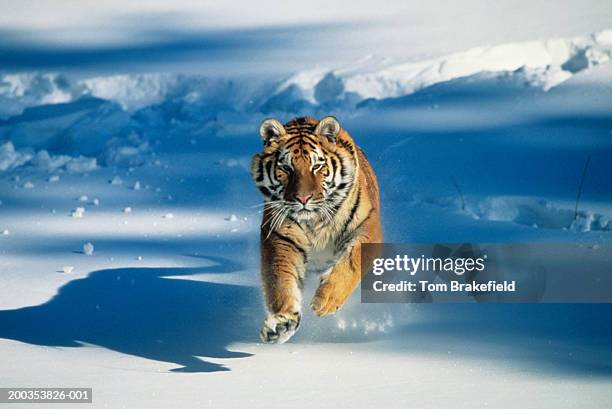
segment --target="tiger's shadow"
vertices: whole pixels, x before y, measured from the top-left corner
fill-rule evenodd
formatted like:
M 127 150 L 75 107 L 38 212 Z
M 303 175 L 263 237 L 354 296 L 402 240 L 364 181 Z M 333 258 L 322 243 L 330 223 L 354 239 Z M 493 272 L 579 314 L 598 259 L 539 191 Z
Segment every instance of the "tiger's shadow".
M 229 370 L 224 365 L 208 362 L 197 357 L 224 358 L 246 357 L 251 354 L 230 351 L 227 347 L 230 343 L 240 341 L 255 341 L 258 333 L 258 320 L 253 318 L 262 316 L 257 288 L 182 279 L 174 279 L 196 274 L 233 272 L 240 269 L 239 265 L 224 258 L 204 257 L 215 262 L 212 266 L 189 268 L 123 268 L 94 271 L 84 278 L 71 281 L 59 289 L 58 294 L 44 304 L 12 310 L 0 311 L 0 337 L 38 345 L 69 347 L 80 347 L 83 343 L 96 345 L 127 354 L 182 365 L 172 371 L 183 372 L 211 372 Z

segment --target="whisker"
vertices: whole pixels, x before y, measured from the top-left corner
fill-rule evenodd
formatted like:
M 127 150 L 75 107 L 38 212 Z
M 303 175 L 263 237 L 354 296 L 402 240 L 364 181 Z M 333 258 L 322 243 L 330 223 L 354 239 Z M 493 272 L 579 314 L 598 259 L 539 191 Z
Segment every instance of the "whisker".
M 279 210 L 275 213 L 275 215 L 269 220 L 272 220 L 268 233 L 265 239 L 266 240 L 270 237 L 271 233 L 276 230 L 279 226 L 278 221 L 280 220 L 284 220 L 284 215 L 290 210 L 287 208 L 283 208 Z
M 274 208 L 270 209 L 270 214 L 267 220 L 262 224 L 262 228 L 271 223 L 271 221 L 275 218 L 278 213 L 282 211 L 282 208 L 278 207 L 276 208 Z
M 269 205 L 284 203 L 285 201 L 284 199 L 280 199 L 278 200 L 268 201 L 254 205 L 250 206 L 244 206 L 247 208 L 254 208 L 263 207 Z

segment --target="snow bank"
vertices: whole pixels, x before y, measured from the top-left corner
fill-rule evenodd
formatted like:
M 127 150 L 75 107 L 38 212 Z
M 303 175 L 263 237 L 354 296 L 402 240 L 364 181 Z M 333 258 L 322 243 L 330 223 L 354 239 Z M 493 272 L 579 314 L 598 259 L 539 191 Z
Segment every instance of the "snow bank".
M 281 94 L 291 87 L 300 91 L 303 99 L 314 104 L 329 101 L 330 93 L 324 93 L 324 99 L 316 94 L 316 88 L 326 80 L 330 85 L 326 89 L 336 90 L 331 94 L 337 99 L 350 95 L 358 95 L 360 99 L 374 98 L 379 99 L 397 97 L 413 93 L 434 84 L 486 72 L 506 73 L 521 70 L 526 72 L 532 86 L 547 90 L 570 78 L 573 74 L 593 66 L 608 62 L 612 54 L 612 30 L 606 30 L 592 35 L 566 39 L 556 39 L 504 44 L 493 46 L 480 47 L 434 59 L 415 62 L 394 62 L 387 59 L 376 60 L 372 57 L 350 67 L 328 70 L 320 69 L 297 73 L 281 84 L 276 93 Z M 332 76 L 336 81 L 330 82 Z
M 28 162 L 32 159 L 32 152 L 27 150 L 21 151 L 16 151 L 13 144 L 10 141 L 0 145 L 0 171 L 6 171 L 20 166 Z
M 96 77 L 84 80 L 80 84 L 86 89 L 88 94 L 100 98 L 117 102 L 126 110 L 135 110 L 162 102 L 173 88 L 177 86 L 178 81 L 178 77 L 170 74 L 137 74 L 133 75 L 118 75 L 103 77 Z
M 67 77 L 53 73 L 17 73 L 11 74 L 0 75 L 0 119 L 20 114 L 25 108 L 38 105 L 63 103 L 71 101 L 83 93 L 78 84 L 72 83 Z
M 256 81 L 252 78 L 234 81 L 227 79 L 211 79 L 197 75 L 163 74 L 156 73 L 116 75 L 83 79 L 71 79 L 65 76 L 51 73 L 28 73 L 0 75 L 0 118 L 20 114 L 26 107 L 74 101 L 85 95 L 115 102 L 129 112 L 170 100 L 181 100 L 191 104 L 221 105 L 230 110 L 283 111 L 297 111 L 331 103 L 347 103 L 352 109 L 356 102 L 369 98 L 382 99 L 407 95 L 434 84 L 488 72 L 504 74 L 519 71 L 528 79 L 528 85 L 547 90 L 570 78 L 576 73 L 596 65 L 609 62 L 612 54 L 612 30 L 605 30 L 594 34 L 571 38 L 561 38 L 494 45 L 475 48 L 434 59 L 406 62 L 370 56 L 345 67 L 319 67 L 298 72 L 281 81 Z
M 304 70 L 285 80 L 253 79 L 213 79 L 195 75 L 159 74 L 131 74 L 81 79 L 50 73 L 0 74 L 0 142 L 2 146 L 0 171 L 7 171 L 26 164 L 52 170 L 63 168 L 69 171 L 79 172 L 91 170 L 97 165 L 131 167 L 142 165 L 155 146 L 167 143 L 196 143 L 200 138 L 234 133 L 249 132 L 263 113 L 288 112 L 294 115 L 311 115 L 320 112 L 354 111 L 366 99 L 380 100 L 408 95 L 436 84 L 450 84 L 455 80 L 487 77 L 511 79 L 510 83 L 522 88 L 526 85 L 546 91 L 587 68 L 609 62 L 612 54 L 612 29 L 591 35 L 567 39 L 522 42 L 477 48 L 439 58 L 416 62 L 401 62 L 369 56 L 347 67 Z
M 446 197 L 416 200 L 428 204 L 453 209 L 478 220 L 484 220 L 513 223 L 534 228 L 565 230 L 580 232 L 599 231 L 612 231 L 612 217 L 597 212 L 580 210 L 575 214 L 574 208 L 566 204 L 556 203 L 544 199 L 533 197 L 511 196 L 494 196 L 481 199 L 466 198 L 465 210 L 457 197 Z
M 81 156 L 73 157 L 65 155 L 51 155 L 45 150 L 41 150 L 35 153 L 32 149 L 27 148 L 21 149 L 15 149 L 14 144 L 10 141 L 0 145 L 0 172 L 9 171 L 22 166 L 29 166 L 36 169 L 50 172 L 60 170 L 67 171 L 71 173 L 82 173 L 94 170 L 97 166 L 96 158 L 92 158 Z
M 612 218 L 590 211 L 579 211 L 575 214 L 574 209 L 553 203 L 544 199 L 517 197 L 492 197 L 481 201 L 473 208 L 468 207 L 468 211 L 478 218 L 495 221 L 506 221 L 537 228 L 559 229 L 585 232 L 590 231 L 609 231 L 612 227 Z

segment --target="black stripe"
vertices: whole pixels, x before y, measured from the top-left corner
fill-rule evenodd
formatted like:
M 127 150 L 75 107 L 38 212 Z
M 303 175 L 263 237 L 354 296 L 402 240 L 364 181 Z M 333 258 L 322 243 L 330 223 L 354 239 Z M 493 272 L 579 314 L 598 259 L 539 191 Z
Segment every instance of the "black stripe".
M 353 251 L 350 251 L 349 254 L 349 264 L 352 268 L 356 269 L 356 266 L 354 264 Z
M 275 151 L 263 154 L 260 154 L 260 158 L 262 161 L 269 158 L 273 156 L 276 156 L 278 152 L 275 149 Z
M 268 177 L 270 181 L 274 180 L 274 178 L 272 176 L 272 165 L 273 165 L 272 161 L 268 161 L 266 164 L 266 172 Z
M 270 196 L 271 194 L 270 190 L 267 188 L 263 186 L 260 186 L 259 189 L 261 193 L 265 196 Z
M 341 164 L 341 174 L 342 178 L 345 178 L 347 175 L 347 169 L 345 165 L 344 167 L 344 163 L 341 158 L 340 162 Z
M 317 151 L 316 150 L 318 146 L 314 143 L 311 142 L 304 139 L 302 139 L 303 146 L 304 145 L 308 145 L 313 151 Z
M 297 140 L 288 142 L 285 146 L 285 150 L 286 149 L 290 151 L 293 147 L 294 146 L 299 144 L 301 148 L 304 144 L 310 146 L 314 151 L 319 146 L 309 140 L 308 141 L 306 137 L 302 136 L 296 136 L 295 139 Z
M 318 147 L 318 140 L 312 135 L 308 134 L 304 134 L 303 136 L 302 134 L 302 138 L 308 142 L 312 143 L 313 145 L 317 145 Z
M 352 230 L 349 235 L 347 232 L 348 227 L 353 220 L 357 210 L 360 203 L 361 190 L 359 189 L 357 192 L 357 197 L 354 204 L 351 209 L 350 213 L 345 222 L 341 231 L 341 235 L 339 237 L 335 242 L 335 246 L 337 250 L 344 246 L 348 242 L 352 236 L 352 233 L 357 230 L 357 228 Z
M 306 263 L 307 259 L 307 254 L 305 250 L 290 238 L 281 234 L 276 231 L 272 232 L 280 239 L 287 243 L 296 249 L 302 256 L 304 263 Z
M 261 182 L 264 180 L 263 169 L 263 164 L 261 160 L 259 160 L 257 169 L 257 173 L 256 182 Z
M 332 165 L 332 182 L 335 186 L 335 181 L 338 168 L 338 163 L 335 157 L 330 155 L 330 157 Z M 334 154 L 331 155 L 335 155 L 335 152 Z
M 337 142 L 354 156 L 355 152 L 352 145 L 347 141 L 343 139 L 341 139 Z
M 360 200 L 361 192 L 360 188 L 358 188 L 357 195 L 355 202 L 350 212 L 349 216 L 345 222 L 342 230 L 343 232 L 346 231 L 346 230 L 353 219 L 360 204 Z
M 373 211 L 376 208 L 372 207 L 366 216 L 353 230 L 353 232 L 358 230 L 363 224 L 370 216 Z

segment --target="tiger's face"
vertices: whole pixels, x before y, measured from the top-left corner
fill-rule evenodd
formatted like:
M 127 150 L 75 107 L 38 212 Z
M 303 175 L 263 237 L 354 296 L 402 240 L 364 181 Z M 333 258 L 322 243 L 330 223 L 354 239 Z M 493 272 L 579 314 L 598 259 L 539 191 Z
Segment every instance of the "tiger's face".
M 354 180 L 355 165 L 351 154 L 341 145 L 337 139 L 341 129 L 337 120 L 332 117 L 327 117 L 320 121 L 308 118 L 297 118 L 284 126 L 274 119 L 267 119 L 261 124 L 260 133 L 264 141 L 264 150 L 253 158 L 252 167 L 252 177 L 263 195 L 267 206 L 276 216 L 279 226 L 286 217 L 299 222 L 317 219 L 322 220 L 331 219 L 344 198 L 348 193 Z

